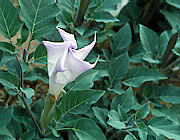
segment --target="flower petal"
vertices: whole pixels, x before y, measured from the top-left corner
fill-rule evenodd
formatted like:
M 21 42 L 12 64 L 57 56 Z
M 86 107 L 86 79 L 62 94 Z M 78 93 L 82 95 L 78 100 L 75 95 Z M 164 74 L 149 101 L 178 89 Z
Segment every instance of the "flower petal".
M 58 30 L 61 36 L 65 43 L 67 41 L 72 41 L 73 42 L 71 47 L 72 49 L 76 49 L 77 48 L 77 44 L 75 38 L 73 34 L 70 34 L 61 29 L 57 27 L 56 27 Z
M 70 51 L 69 49 L 68 56 L 67 55 L 66 60 L 65 65 L 67 62 L 69 66 L 67 70 L 63 72 L 57 72 L 56 74 L 57 78 L 56 76 L 57 83 L 62 83 L 62 82 L 66 83 L 66 84 L 74 80 L 82 73 L 88 70 L 93 68 L 93 66 L 94 68 L 96 64 L 98 60 L 98 58 L 94 64 L 90 64 L 89 62 L 86 62 L 76 57 L 76 56 L 71 49 Z M 62 80 L 63 78 L 63 81 Z
M 71 42 L 54 43 L 52 42 L 46 41 L 42 41 L 42 42 L 46 48 L 47 49 L 48 61 L 48 72 L 49 76 L 51 75 L 54 70 L 55 67 L 58 60 L 63 54 L 65 49 L 69 47 L 71 44 Z
M 85 46 L 85 47 L 78 50 L 73 50 L 74 53 L 79 59 L 84 60 L 86 57 L 90 52 L 94 46 L 96 42 L 96 33 L 95 31 L 94 41 L 90 44 L 87 46 Z

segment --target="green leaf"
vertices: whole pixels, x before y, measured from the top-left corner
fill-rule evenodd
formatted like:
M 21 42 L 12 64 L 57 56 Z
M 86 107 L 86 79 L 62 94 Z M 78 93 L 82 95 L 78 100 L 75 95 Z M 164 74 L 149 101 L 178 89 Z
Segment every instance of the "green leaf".
M 67 85 L 66 88 L 67 88 L 70 90 L 68 91 L 73 90 L 83 90 L 91 88 L 94 84 L 94 80 L 95 76 L 99 73 L 97 72 L 99 71 L 95 70 L 91 69 L 93 70 L 89 70 L 83 73 L 79 76 L 72 82 Z
M 149 51 L 153 54 L 157 51 L 156 44 L 157 46 L 158 39 L 158 35 L 152 30 L 142 25 L 140 25 L 140 38 L 141 42 L 143 45 L 144 50 Z
M 76 134 L 79 139 L 82 140 L 106 140 L 106 138 L 103 133 L 102 131 L 94 121 L 90 119 L 84 118 L 82 118 L 78 120 L 77 121 L 72 129 Z
M 0 33 L 6 38 L 10 40 L 11 40 L 12 37 L 16 35 L 17 32 L 22 25 L 22 23 L 19 17 L 19 9 L 16 9 L 13 5 L 10 0 L 3 1 L 5 0 L 0 0 Z
M 28 99 L 30 99 L 33 95 L 34 97 L 35 91 L 31 88 L 23 88 L 25 89 L 21 88 L 21 91 L 25 94 Z
M 34 59 L 33 63 L 37 63 L 41 65 L 43 65 L 47 64 L 47 52 L 46 47 L 42 44 L 38 45 L 38 46 L 35 51 L 34 55 Z
M 7 88 L 15 89 L 13 88 L 18 89 L 19 84 L 18 81 L 17 77 L 7 72 L 1 71 L 0 72 L 0 83 L 3 84 L 3 85 L 9 87 Z
M 171 107 L 171 109 L 166 108 L 162 109 L 156 109 L 152 108 L 151 111 L 152 115 L 156 116 L 157 117 L 166 117 L 170 120 L 178 124 L 179 123 L 178 119 L 178 115 L 177 117 L 175 112 L 178 112 L 179 109 L 175 108 L 177 109 L 174 113 L 174 111 Z
M 42 68 L 35 68 L 33 69 L 28 72 L 24 74 L 24 80 L 34 81 L 38 79 L 42 81 L 43 81 L 43 82 L 48 84 L 49 82 L 48 77 L 48 73 L 46 69 Z
M 118 106 L 119 103 L 125 111 L 128 112 L 131 108 L 133 104 L 134 100 L 134 98 L 132 88 L 130 88 L 128 89 L 122 94 L 115 97 L 114 98 L 112 101 L 111 106 L 111 110 L 117 110 Z
M 110 88 L 114 86 L 112 85 L 115 85 L 115 83 L 118 79 L 118 82 L 120 82 L 120 79 L 123 78 L 124 75 L 127 71 L 130 64 L 129 59 L 128 53 L 125 53 L 121 55 L 114 59 L 114 61 L 110 64 L 108 72 L 109 73 L 110 87 Z
M 177 29 L 179 26 L 180 20 L 179 16 L 180 16 L 179 10 L 174 9 L 169 11 L 170 10 L 165 10 L 163 9 L 159 11 L 165 16 L 165 17 L 168 21 L 172 27 L 173 29 Z
M 10 121 L 13 115 L 13 106 L 9 106 L 8 108 L 1 106 L 0 107 L 0 128 L 6 126 Z
M 112 42 L 111 43 L 111 48 L 113 52 L 113 56 L 117 56 L 119 55 L 119 51 L 122 49 L 124 49 L 128 47 L 128 45 L 132 42 L 132 38 L 131 29 L 129 24 L 125 24 L 115 35 Z
M 175 115 L 179 122 L 180 125 L 180 111 L 179 107 L 180 109 L 180 104 L 175 104 L 177 105 L 172 105 L 172 107 L 170 109 L 173 114 L 174 115 Z
M 96 0 L 96 6 L 98 10 L 99 11 L 103 11 L 108 12 L 114 10 L 118 9 L 117 8 L 117 5 L 122 1 L 120 0 Z
M 31 2 L 30 2 L 26 0 L 19 0 L 20 6 L 22 11 L 21 14 L 22 18 L 24 21 L 28 29 L 30 30 L 31 34 L 31 39 L 34 39 L 39 38 L 48 34 L 52 33 L 53 29 L 54 30 L 58 23 L 56 20 L 56 16 L 60 13 L 60 9 L 57 7 L 56 2 L 55 0 L 31 0 Z
M 0 139 L 3 140 L 16 140 L 5 126 L 4 127 L 0 127 Z
M 23 132 L 23 136 L 22 134 L 21 139 L 25 140 L 29 140 L 35 137 L 35 129 L 34 128 L 32 129 L 27 130 L 24 134 Z
M 102 22 L 106 23 L 119 21 L 116 17 L 112 16 L 109 12 L 97 12 L 93 18 L 94 21 L 98 22 Z
M 160 91 L 159 92 L 161 93 L 160 98 L 161 99 L 165 102 L 170 102 L 168 103 L 176 104 L 180 103 L 180 93 L 179 95 L 180 91 L 180 87 L 176 87 L 172 85 L 167 85 L 169 86 L 162 86 L 160 87 Z
M 174 48 L 173 50 L 172 48 L 173 53 L 174 53 L 178 56 L 180 56 L 180 42 L 177 42 Z
M 29 34 L 29 31 L 25 25 L 25 23 L 21 28 L 21 37 L 22 38 L 18 39 L 17 40 L 16 46 L 17 45 L 20 47 L 25 43 L 28 38 Z
M 144 67 L 134 67 L 132 68 L 127 72 L 125 77 L 125 81 L 123 81 L 123 85 L 124 84 L 128 86 L 136 87 L 136 88 L 140 86 L 142 84 L 147 81 L 155 81 L 165 79 L 167 79 L 167 77 L 162 74 L 155 71 L 155 70 Z
M 0 50 L 11 53 L 12 54 L 16 53 L 15 52 L 15 46 L 9 43 L 5 42 L 0 42 Z
M 71 91 L 67 94 L 63 96 L 59 107 L 61 111 L 62 114 L 64 115 L 70 112 L 76 114 L 80 114 L 84 113 L 90 109 L 91 105 L 92 104 L 97 102 L 102 95 L 104 95 L 104 91 L 98 90 L 85 90 L 81 91 Z
M 126 135 L 126 136 L 124 140 L 137 140 L 135 136 L 133 134 L 130 134 Z
M 150 63 L 152 63 L 159 64 L 161 62 L 158 60 L 153 58 L 153 56 L 151 52 L 147 52 L 142 58 L 144 60 Z
M 6 63 L 11 60 L 16 59 L 16 58 L 14 54 L 7 53 L 9 52 L 1 51 L 3 52 L 3 56 L 0 62 L 0 67 L 1 67 Z
M 144 104 L 143 106 L 140 106 L 142 107 L 138 109 L 135 117 L 136 117 L 136 120 L 139 120 L 144 118 L 149 114 L 150 110 L 150 103 L 148 103 Z
M 106 120 L 108 112 L 109 111 L 105 108 L 94 107 L 93 108 L 92 107 L 94 114 L 101 124 L 103 124 L 103 126 L 107 127 Z
M 139 136 L 141 140 L 147 140 L 148 128 L 142 121 L 141 123 L 139 123 L 137 124 L 138 128 L 138 136 Z
M 19 122 L 14 118 L 12 118 L 10 122 L 7 126 L 7 128 L 12 135 L 17 139 L 20 139 L 22 132 L 21 126 Z
M 167 3 L 180 9 L 180 1 L 178 0 L 166 0 Z
M 111 110 L 108 114 L 109 120 L 107 122 L 108 124 L 116 129 L 121 129 L 126 128 L 126 126 L 124 122 L 123 122 L 121 117 L 117 111 L 113 110 Z
M 170 39 L 169 35 L 167 31 L 163 31 L 165 32 L 161 33 L 160 38 L 159 36 L 157 47 L 158 51 L 158 55 L 161 56 L 164 52 L 165 51 L 168 44 L 169 39 Z
M 7 64 L 5 64 L 8 71 L 9 72 L 14 75 L 18 77 L 19 79 L 20 75 L 20 68 L 18 63 L 16 59 L 11 60 L 9 61 L 5 63 Z
M 117 109 L 120 116 L 122 120 L 122 121 L 126 121 L 128 118 L 127 114 L 120 104 L 118 104 L 118 109 Z
M 156 117 L 152 119 L 148 122 L 148 127 L 158 136 L 163 135 L 168 138 L 171 139 L 178 139 L 176 140 L 180 139 L 180 126 L 179 126 L 173 122 L 169 120 L 165 117 Z

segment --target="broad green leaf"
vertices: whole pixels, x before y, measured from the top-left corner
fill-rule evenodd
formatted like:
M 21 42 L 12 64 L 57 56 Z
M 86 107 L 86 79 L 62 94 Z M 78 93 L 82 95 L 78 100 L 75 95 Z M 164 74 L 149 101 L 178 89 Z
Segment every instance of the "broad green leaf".
M 166 0 L 167 3 L 180 9 L 180 1 L 178 0 Z
M 125 24 L 116 34 L 114 37 L 112 42 L 111 43 L 111 48 L 113 52 L 113 56 L 118 56 L 120 52 L 121 49 L 123 49 L 127 48 L 130 43 L 132 42 L 132 38 L 131 29 L 129 24 Z
M 19 84 L 18 81 L 17 77 L 7 72 L 1 71 L 0 72 L 0 83 L 3 85 L 9 87 L 7 88 L 15 89 L 13 88 L 18 89 Z
M 90 119 L 84 118 L 82 118 L 78 120 L 77 121 L 72 129 L 76 134 L 79 139 L 82 140 L 106 140 L 106 138 L 102 131 L 94 121 Z
M 126 126 L 124 122 L 123 123 L 122 118 L 118 112 L 114 110 L 111 110 L 108 114 L 109 120 L 107 122 L 108 124 L 116 129 L 121 129 L 126 128 Z
M 94 80 L 95 76 L 99 73 L 98 72 L 97 70 L 89 70 L 83 73 L 79 76 L 72 82 L 67 85 L 66 88 L 70 89 L 69 90 L 69 91 L 72 90 L 83 90 L 91 88 L 94 84 Z
M 139 123 L 137 124 L 138 130 L 138 136 L 139 136 L 141 140 L 147 140 L 148 128 L 142 121 L 141 123 Z
M 140 106 L 142 107 L 138 109 L 136 115 L 135 114 L 136 120 L 139 120 L 144 118 L 149 114 L 150 110 L 150 103 L 147 103 L 145 104 L 142 106 Z
M 161 62 L 158 60 L 153 58 L 153 56 L 151 52 L 147 52 L 142 58 L 144 60 L 150 63 L 152 63 L 159 64 Z
M 57 25 L 56 16 L 60 13 L 60 9 L 57 7 L 56 2 L 55 0 L 33 0 L 29 1 L 25 0 L 19 0 L 20 6 L 22 11 L 21 14 L 22 18 L 24 21 L 28 29 L 30 30 L 31 34 L 31 40 L 34 39 L 39 38 L 48 34 L 52 33 L 53 29 L 54 30 Z
M 34 81 L 38 79 L 44 82 L 45 83 L 49 83 L 47 70 L 43 68 L 35 68 L 33 69 L 28 72 L 24 74 L 24 80 Z
M 106 127 L 107 127 L 106 120 L 108 112 L 109 111 L 105 108 L 94 107 L 92 108 L 94 113 L 94 114 L 96 117 L 100 122 L 102 124 Z
M 114 86 L 116 81 L 118 80 L 119 83 L 120 81 L 120 79 L 123 78 L 124 74 L 128 71 L 128 68 L 130 64 L 129 59 L 129 57 L 127 53 L 125 53 L 121 55 L 114 59 L 114 61 L 110 64 L 108 72 L 109 73 L 110 87 L 111 89 Z
M 25 94 L 28 99 L 30 99 L 33 95 L 34 97 L 35 91 L 31 88 L 26 88 L 22 89 L 21 87 L 21 91 Z
M 3 140 L 16 140 L 5 126 L 4 127 L 0 127 L 0 139 Z
M 82 91 L 71 91 L 67 94 L 63 96 L 59 107 L 61 111 L 62 115 L 64 115 L 70 112 L 76 114 L 80 114 L 84 113 L 90 109 L 91 105 L 91 104 L 95 103 L 99 100 L 102 95 L 104 95 L 104 91 L 98 90 L 84 90 Z
M 25 140 L 29 140 L 35 137 L 35 129 L 33 128 L 34 129 L 30 129 L 23 133 L 21 137 L 21 139 Z
M 173 111 L 173 115 L 175 115 L 179 122 L 180 125 L 180 111 L 179 107 L 180 109 L 180 104 L 175 104 L 177 105 L 173 105 L 170 109 L 172 113 Z
M 135 136 L 132 134 L 131 135 L 129 134 L 127 135 L 126 136 L 124 140 L 137 140 Z
M 166 117 L 170 120 L 178 124 L 179 123 L 178 119 L 178 115 L 177 117 L 174 111 L 173 113 L 173 110 L 167 108 L 161 109 L 156 109 L 152 108 L 151 111 L 152 115 L 156 116 L 157 117 Z M 179 110 L 178 108 L 177 112 Z
M 80 0 L 57 0 L 57 5 L 68 12 L 68 13 L 75 14 L 72 12 L 76 12 L 73 10 L 76 10 L 74 9 L 79 7 Z
M 119 21 L 116 17 L 112 16 L 109 12 L 97 12 L 95 16 L 93 18 L 94 21 L 98 22 L 102 22 L 106 23 Z
M 0 67 L 1 67 L 6 63 L 11 60 L 16 59 L 16 58 L 14 54 L 7 53 L 9 52 L 1 51 L 3 52 L 3 56 L 0 62 Z
M 163 135 L 168 138 L 171 139 L 175 139 L 179 140 L 180 138 L 180 126 L 179 126 L 173 122 L 169 120 L 165 117 L 156 117 L 152 119 L 148 122 L 148 127 L 158 136 Z
M 117 9 L 117 5 L 122 2 L 121 1 L 121 0 L 96 0 L 96 6 L 98 10 L 99 11 L 103 11 L 108 12 L 112 10 L 116 10 Z
M 13 115 L 13 106 L 9 106 L 8 108 L 1 106 L 0 107 L 0 128 L 4 127 L 5 126 L 9 123 Z
M 179 95 L 180 91 L 180 87 L 176 87 L 172 85 L 167 85 L 169 86 L 164 86 L 160 87 L 160 93 L 161 91 L 160 99 L 161 99 L 165 102 L 170 102 L 168 103 L 176 104 L 180 103 L 180 93 Z
M 12 59 L 14 60 L 11 60 L 7 62 L 5 63 L 7 64 L 5 64 L 8 71 L 10 73 L 18 77 L 19 79 L 20 75 L 20 68 L 17 60 L 16 59 Z
M 118 18 L 120 21 L 120 25 L 123 25 L 127 23 L 131 23 L 132 26 L 133 24 L 133 27 L 137 28 L 137 24 L 139 23 L 141 18 L 140 19 L 141 13 L 141 9 L 138 5 L 138 3 L 134 0 L 130 0 L 132 1 L 128 1 L 127 6 L 126 4 L 120 12 L 118 16 Z
M 38 45 L 38 46 L 35 51 L 34 56 L 34 61 L 32 62 L 37 63 L 39 63 L 37 64 L 43 65 L 47 64 L 47 51 L 44 45 L 42 44 Z
M 133 104 L 134 100 L 134 98 L 132 88 L 127 89 L 123 94 L 122 94 L 115 97 L 112 101 L 111 106 L 111 110 L 117 110 L 118 106 L 119 103 L 125 111 L 128 112 L 131 108 Z
M 157 46 L 158 39 L 158 35 L 155 33 L 157 32 L 155 32 L 149 28 L 146 27 L 142 25 L 140 25 L 140 38 L 141 42 L 143 45 L 144 50 L 151 52 L 153 54 L 157 51 L 156 44 Z
M 161 34 L 159 37 L 157 47 L 158 51 L 158 55 L 161 56 L 164 52 L 165 51 L 168 44 L 168 42 L 170 38 L 170 37 L 167 31 L 165 31 L 162 33 Z
M 17 40 L 16 46 L 17 44 L 20 48 L 22 45 L 23 44 L 24 44 L 28 38 L 29 34 L 29 31 L 25 25 L 25 23 L 21 28 L 21 32 L 20 35 L 21 33 L 21 37 L 22 38 L 18 39 Z
M 140 86 L 142 84 L 147 81 L 155 81 L 165 79 L 167 79 L 167 77 L 160 73 L 159 73 L 152 69 L 144 67 L 136 67 L 132 68 L 127 72 L 125 77 L 125 81 L 123 81 L 123 85 L 124 84 L 128 86 L 136 87 L 136 88 Z
M 7 126 L 7 128 L 12 135 L 17 139 L 20 139 L 22 131 L 22 129 L 20 123 L 14 118 L 12 118 L 10 122 Z
M 15 52 L 15 46 L 9 43 L 5 42 L 0 42 L 0 50 L 11 53 L 12 54 L 16 53 Z
M 0 0 L 0 33 L 6 38 L 10 40 L 11 40 L 12 37 L 15 36 L 17 32 L 22 25 L 22 23 L 19 17 L 19 9 L 16 9 L 13 5 L 10 0 Z
M 165 10 L 163 9 L 159 11 L 166 17 L 166 18 L 172 27 L 173 29 L 177 29 L 179 26 L 180 20 L 179 16 L 180 16 L 179 10 L 174 9 L 169 11 L 170 10 Z
M 174 48 L 173 50 L 172 48 L 173 53 L 174 53 L 178 56 L 180 56 L 180 42 L 177 42 Z
M 127 114 L 120 104 L 118 104 L 118 109 L 117 109 L 120 116 L 122 120 L 122 121 L 126 121 L 128 118 Z

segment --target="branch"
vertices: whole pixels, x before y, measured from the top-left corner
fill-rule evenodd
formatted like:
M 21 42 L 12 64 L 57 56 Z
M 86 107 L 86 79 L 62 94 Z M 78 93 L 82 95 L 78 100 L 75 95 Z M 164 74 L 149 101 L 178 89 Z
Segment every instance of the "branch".
M 80 5 L 77 16 L 76 17 L 74 23 L 74 27 L 78 27 L 81 26 L 84 20 L 84 16 L 89 5 L 90 1 L 91 0 L 81 0 L 80 3 Z

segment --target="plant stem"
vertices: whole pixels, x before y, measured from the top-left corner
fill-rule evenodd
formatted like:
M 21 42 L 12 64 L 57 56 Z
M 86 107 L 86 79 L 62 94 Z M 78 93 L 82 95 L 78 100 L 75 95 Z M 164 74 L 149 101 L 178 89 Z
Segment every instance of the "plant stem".
M 26 101 L 24 94 L 21 92 L 18 94 L 21 99 L 22 100 L 24 105 L 25 105 L 26 109 L 28 112 L 36 128 L 40 138 L 45 138 L 46 136 L 42 134 L 41 130 L 36 120 L 35 121 L 35 117 L 33 115 L 33 113 L 32 113 L 30 108 Z M 23 77 L 23 73 L 21 64 L 17 56 L 18 55 L 15 55 L 18 63 L 19 64 L 20 72 L 20 87 L 23 88 L 24 86 Z
M 80 4 L 77 16 L 76 17 L 74 23 L 74 27 L 78 27 L 81 26 L 84 20 L 84 16 L 89 5 L 90 1 L 91 0 L 81 0 L 80 3 Z

